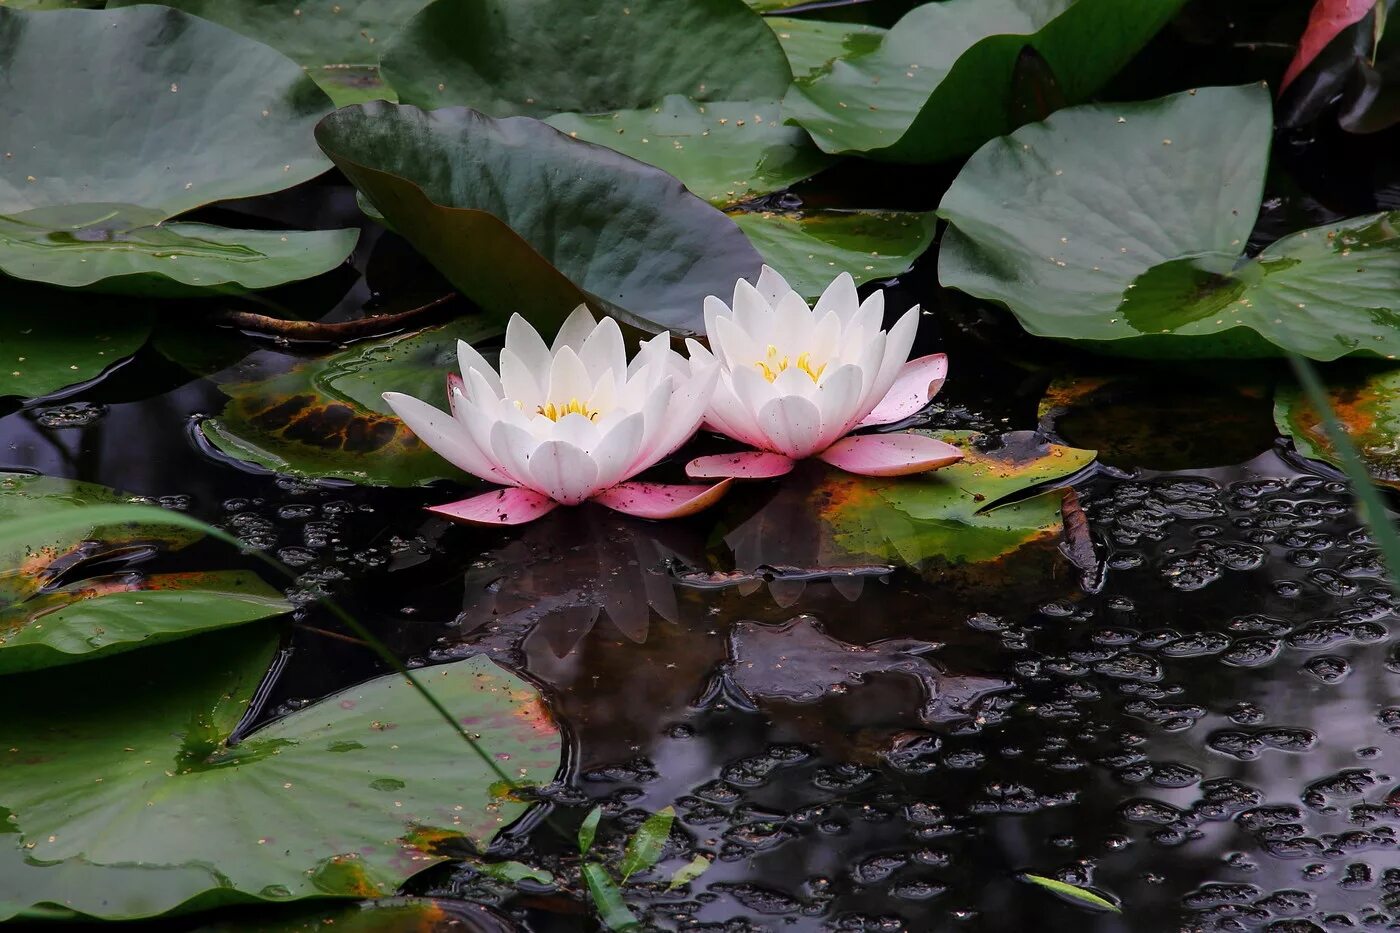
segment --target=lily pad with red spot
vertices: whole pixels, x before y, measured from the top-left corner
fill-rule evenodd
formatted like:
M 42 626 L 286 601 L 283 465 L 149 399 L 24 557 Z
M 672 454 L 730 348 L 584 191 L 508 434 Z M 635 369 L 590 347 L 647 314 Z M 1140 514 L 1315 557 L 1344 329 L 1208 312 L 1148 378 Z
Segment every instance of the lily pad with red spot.
M 551 782 L 561 762 L 561 738 L 534 688 L 481 656 L 418 670 L 417 674 L 451 714 L 469 728 L 491 761 L 515 786 L 502 793 L 500 775 L 465 744 L 402 677 L 388 675 L 345 690 L 231 740 L 269 666 L 277 642 L 271 629 L 215 633 L 107 661 L 99 683 L 76 667 L 0 678 L 0 702 L 6 703 L 6 767 L 0 771 L 0 805 L 10 812 L 0 864 L 23 862 L 21 871 L 0 871 L 0 905 L 64 907 L 86 916 L 127 919 L 221 904 L 334 897 L 357 899 L 392 895 L 406 879 L 447 857 L 420 847 L 414 839 L 456 837 L 463 847 L 482 847 L 529 808 L 518 788 Z
M 1373 481 L 1400 489 L 1400 369 L 1362 369 L 1331 375 L 1328 382 L 1329 399 L 1341 425 L 1357 448 Z M 1275 421 L 1280 432 L 1292 436 L 1296 449 L 1305 456 L 1339 465 L 1336 452 L 1323 427 L 1320 416 L 1296 386 L 1285 386 L 1276 393 L 1274 409 Z
M 415 333 L 364 342 L 320 358 L 308 359 L 273 353 L 260 354 L 217 378 L 231 399 L 219 415 L 201 423 L 202 435 L 226 455 L 275 472 L 307 478 L 338 478 L 371 485 L 412 486 L 443 479 L 472 481 L 421 442 L 392 412 L 380 396 L 387 391 L 402 392 L 447 408 L 446 375 L 458 369 L 456 348 L 459 338 L 473 344 L 499 331 L 495 325 L 468 318 Z

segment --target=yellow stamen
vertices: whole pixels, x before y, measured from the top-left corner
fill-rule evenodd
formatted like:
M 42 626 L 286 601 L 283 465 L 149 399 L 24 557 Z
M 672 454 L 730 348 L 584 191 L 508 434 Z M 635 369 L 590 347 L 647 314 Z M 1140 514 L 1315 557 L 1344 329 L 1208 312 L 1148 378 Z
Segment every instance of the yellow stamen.
M 789 357 L 785 356 L 779 357 L 779 352 L 775 345 L 767 345 L 765 359 L 754 364 L 768 382 L 772 382 L 791 365 Z M 796 368 L 807 374 L 814 382 L 818 382 L 827 365 L 823 364 L 814 369 L 811 364 L 810 353 L 805 352 L 799 355 L 795 364 Z
M 552 402 L 538 406 L 537 413 L 552 421 L 557 421 L 569 414 L 580 414 L 592 421 L 596 420 L 599 416 L 599 412 L 591 408 L 584 402 L 572 397 L 566 405 L 559 406 Z

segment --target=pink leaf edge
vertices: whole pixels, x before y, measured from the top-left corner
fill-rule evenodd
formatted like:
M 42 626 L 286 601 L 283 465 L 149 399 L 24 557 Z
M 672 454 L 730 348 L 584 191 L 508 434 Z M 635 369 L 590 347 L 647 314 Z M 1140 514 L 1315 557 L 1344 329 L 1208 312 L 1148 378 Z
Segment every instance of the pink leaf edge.
M 1377 0 L 1317 0 L 1310 14 L 1309 20 L 1300 39 L 1297 51 L 1284 74 L 1279 86 L 1279 96 L 1312 63 L 1328 44 L 1350 26 L 1358 22 L 1376 6 Z
M 867 427 L 900 421 L 916 413 L 928 404 L 941 388 L 947 376 L 948 364 L 946 354 L 929 355 L 908 361 L 902 366 L 891 388 L 876 406 L 856 427 Z
M 715 479 L 730 478 L 754 480 L 775 478 L 786 474 L 794 468 L 795 461 L 785 455 L 763 451 L 742 451 L 734 453 L 713 455 L 696 458 L 689 462 L 685 469 L 687 476 L 696 479 Z
M 592 501 L 624 514 L 646 519 L 667 519 L 687 516 L 703 510 L 717 502 L 727 491 L 733 480 L 728 479 L 713 485 L 681 485 L 633 482 L 621 483 L 593 497 Z
M 866 476 L 885 477 L 901 476 L 929 471 L 958 462 L 964 455 L 954 446 L 924 435 L 904 433 L 851 436 L 837 442 L 818 456 L 825 462 L 848 472 Z
M 455 522 L 478 525 L 517 525 L 527 523 L 541 517 L 560 505 L 547 496 L 524 488 L 510 487 L 445 504 L 428 508 L 432 512 Z

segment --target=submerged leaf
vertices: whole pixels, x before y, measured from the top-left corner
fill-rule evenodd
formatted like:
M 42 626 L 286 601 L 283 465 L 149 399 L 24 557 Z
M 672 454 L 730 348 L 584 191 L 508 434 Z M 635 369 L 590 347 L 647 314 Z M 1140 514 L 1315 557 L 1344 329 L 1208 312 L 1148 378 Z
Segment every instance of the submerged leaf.
M 262 288 L 319 273 L 342 260 L 354 245 L 354 231 L 290 234 L 221 230 L 200 225 L 153 226 L 211 202 L 279 191 L 322 173 L 329 165 L 315 147 L 311 128 L 332 106 L 297 65 L 274 50 L 207 21 L 164 7 L 144 5 L 123 10 L 68 10 L 30 14 L 0 7 L 0 46 L 6 50 L 6 91 L 0 110 L 11 150 L 0 166 L 0 269 L 11 275 L 73 287 L 140 291 L 238 287 Z
M 1175 13 L 1185 0 L 949 0 L 918 5 L 891 28 L 877 47 L 857 49 L 814 76 L 798 80 L 784 102 L 785 113 L 809 131 L 819 146 L 829 153 L 861 153 L 878 158 L 912 162 L 936 161 L 965 153 L 1015 126 L 1013 74 L 1023 47 L 1030 46 L 1044 59 L 1068 102 L 1084 101 L 1113 76 Z
M 499 329 L 470 317 L 440 327 L 361 343 L 317 360 L 272 356 L 216 378 L 231 399 L 220 414 L 199 424 L 204 437 L 229 456 L 279 473 L 312 478 L 337 478 L 378 485 L 411 486 L 446 478 L 471 483 L 470 479 L 422 443 L 392 412 L 382 398 L 383 391 L 400 391 L 447 409 L 446 375 L 458 369 L 456 346 L 458 339 L 476 343 Z
M 494 773 L 454 741 L 443 742 L 445 724 L 401 676 L 388 676 L 354 687 L 226 743 L 268 665 L 273 642 L 239 633 L 216 634 L 106 662 L 99 703 L 92 703 L 91 682 L 75 670 L 13 676 L 0 682 L 9 715 L 5 737 L 17 763 L 0 774 L 0 798 L 10 807 L 17 832 L 10 843 L 35 862 L 59 864 L 34 870 L 61 874 L 78 859 L 97 865 L 164 865 L 145 881 L 119 868 L 106 875 L 94 867 L 93 884 L 107 891 L 110 900 L 93 904 L 76 891 L 77 909 L 100 916 L 145 916 L 151 899 L 171 902 L 170 885 L 179 881 L 183 902 L 199 896 L 203 904 L 310 897 L 374 897 L 392 892 L 408 877 L 442 860 L 434 845 L 454 837 L 482 847 L 528 805 L 493 793 Z M 480 657 L 419 670 L 419 675 L 492 754 L 509 758 L 512 775 L 523 783 L 547 783 L 560 762 L 559 735 L 533 688 Z M 32 894 L 28 874 L 0 876 L 0 901 L 29 904 Z M 48 699 L 40 711 L 22 701 L 40 688 Z
M 703 855 L 696 855 L 692 860 L 675 872 L 667 886 L 668 891 L 689 883 L 704 874 L 711 866 L 711 860 Z
M 149 309 L 129 306 L 96 305 L 91 298 L 60 294 L 41 287 L 11 280 L 0 284 L 0 301 L 6 309 L 0 315 L 0 398 L 13 395 L 27 400 L 51 395 L 67 387 L 93 379 L 138 351 L 146 342 L 155 316 Z
M 598 834 L 598 823 L 603 817 L 603 807 L 594 807 L 578 826 L 578 849 L 579 855 L 587 855 L 589 849 L 593 848 L 593 840 Z
M 497 120 L 468 109 L 423 110 L 378 102 L 338 110 L 319 125 L 316 135 L 328 154 L 392 225 L 465 294 L 501 320 L 519 311 L 548 336 L 580 302 L 645 331 L 699 332 L 705 295 L 731 293 L 737 278 L 755 279 L 763 260 L 731 220 L 684 189 L 670 175 L 620 154 L 572 139 L 535 120 L 519 117 Z
M 640 923 L 636 917 L 628 908 L 620 890 L 602 865 L 588 861 L 580 868 L 590 895 L 599 913 L 599 920 L 609 929 L 623 933 L 640 928 Z
M 1340 426 L 1356 447 L 1372 481 L 1400 489 L 1400 369 L 1365 369 L 1330 374 L 1326 381 L 1328 402 Z M 1278 430 L 1292 436 L 1296 449 L 1305 456 L 1341 466 L 1342 460 L 1332 441 L 1322 416 L 1298 387 L 1285 384 L 1276 394 L 1274 412 Z

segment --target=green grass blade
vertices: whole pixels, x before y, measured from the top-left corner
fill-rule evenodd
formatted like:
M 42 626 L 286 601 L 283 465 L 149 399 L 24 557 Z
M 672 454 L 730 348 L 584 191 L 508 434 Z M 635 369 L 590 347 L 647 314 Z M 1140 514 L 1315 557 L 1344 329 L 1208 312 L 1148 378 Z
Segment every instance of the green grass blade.
M 609 929 L 623 933 L 641 928 L 640 923 L 627 907 L 620 890 L 601 864 L 589 862 L 582 865 L 582 873 L 590 894 L 599 912 L 601 922 Z
M 638 871 L 644 871 L 655 865 L 662 855 L 675 816 L 673 807 L 668 806 L 649 817 L 635 832 L 628 841 L 620 869 L 622 873 L 622 883 L 626 883 L 629 878 Z
M 1098 910 L 1116 913 L 1122 913 L 1121 908 L 1112 902 L 1084 888 L 1055 879 L 1030 873 L 1023 873 L 1017 877 L 1022 880 L 1039 886 L 1082 905 Z

